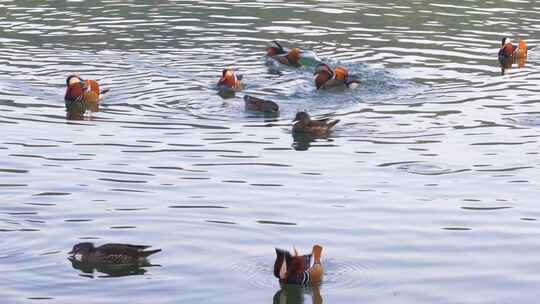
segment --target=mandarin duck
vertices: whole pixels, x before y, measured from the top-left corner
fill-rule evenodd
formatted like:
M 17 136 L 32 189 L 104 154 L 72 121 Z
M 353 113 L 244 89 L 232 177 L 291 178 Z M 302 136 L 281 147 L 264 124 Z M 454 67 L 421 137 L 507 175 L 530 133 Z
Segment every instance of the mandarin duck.
M 279 106 L 274 102 L 270 100 L 266 100 L 247 95 L 244 96 L 245 105 L 245 109 L 249 111 L 255 111 L 269 113 L 275 113 L 279 112 Z
M 84 113 L 88 108 L 93 112 L 97 112 L 99 109 L 99 103 L 103 98 L 104 94 L 110 90 L 108 89 L 100 90 L 99 84 L 94 80 L 85 80 L 77 75 L 69 75 L 66 80 L 66 90 L 65 95 L 66 109 L 70 112 L 77 112 Z
M 515 57 L 519 58 L 527 56 L 527 49 L 526 42 L 520 38 L 518 46 L 514 45 L 508 37 L 504 37 L 501 41 L 501 47 L 498 54 L 499 62 L 504 62 L 510 58 L 515 58 Z
M 293 134 L 298 133 L 308 134 L 316 136 L 322 136 L 327 135 L 332 127 L 337 124 L 341 120 L 332 120 L 326 119 L 312 120 L 307 112 L 300 111 L 302 112 L 298 112 L 293 120 L 294 123 L 292 129 Z
M 502 74 L 504 75 L 506 69 L 511 68 L 512 64 L 517 61 L 519 68 L 524 67 L 526 58 L 528 53 L 527 46 L 525 41 L 521 39 L 519 41 L 518 46 L 513 44 L 508 37 L 504 37 L 501 41 L 501 47 L 498 53 L 498 59 L 502 69 Z
M 217 84 L 219 90 L 222 91 L 229 91 L 236 92 L 240 91 L 244 89 L 244 86 L 241 81 L 242 79 L 242 75 L 237 75 L 232 68 L 227 68 L 222 70 L 222 75 Z
M 266 49 L 266 53 L 267 59 L 267 64 L 270 64 L 274 60 L 284 65 L 295 67 L 301 67 L 300 60 L 300 54 L 301 52 L 299 48 L 293 48 L 287 51 L 276 41 L 272 41 L 270 45 Z
M 319 245 L 314 245 L 311 253 L 309 254 L 300 256 L 296 250 L 294 250 L 294 255 L 285 250 L 276 248 L 276 258 L 274 266 L 274 274 L 279 280 L 280 284 L 287 284 L 306 285 L 319 283 L 323 281 L 324 270 L 321 261 L 322 247 Z
M 115 264 L 119 265 L 124 264 L 135 264 L 144 262 L 147 257 L 161 251 L 161 249 L 147 250 L 150 246 L 110 243 L 95 247 L 93 243 L 88 242 L 84 242 L 74 245 L 70 253 L 74 259 L 84 263 L 101 264 Z
M 312 51 L 305 50 L 301 50 L 298 48 L 293 48 L 289 50 L 284 49 L 281 44 L 276 41 L 272 41 L 266 48 L 266 61 L 267 65 L 271 66 L 275 64 L 276 62 L 284 65 L 296 67 L 304 66 L 316 66 L 322 62 L 320 58 Z
M 347 69 L 343 67 L 336 67 L 333 71 L 328 64 L 320 63 L 316 68 L 314 75 L 315 85 L 317 89 L 324 89 L 336 87 L 356 88 L 360 83 L 360 81 L 351 78 Z

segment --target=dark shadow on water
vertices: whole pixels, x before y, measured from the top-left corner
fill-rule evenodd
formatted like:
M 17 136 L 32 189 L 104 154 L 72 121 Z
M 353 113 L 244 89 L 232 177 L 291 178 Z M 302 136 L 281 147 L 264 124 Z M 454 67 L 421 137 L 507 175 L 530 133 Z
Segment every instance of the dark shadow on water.
M 92 120 L 92 115 L 85 115 L 86 112 L 92 113 L 95 112 L 99 112 L 100 108 L 99 103 L 75 102 L 65 101 L 66 113 L 66 119 L 75 121 L 80 120 Z
M 524 68 L 525 66 L 527 57 L 509 56 L 511 57 L 503 58 L 499 58 L 499 62 L 501 67 L 501 75 L 506 75 L 507 71 L 512 69 L 513 64 L 516 64 L 518 69 L 520 68 Z
M 155 267 L 160 265 L 151 264 L 148 260 L 144 260 L 138 263 L 132 264 L 117 264 L 113 265 L 109 264 L 97 263 L 82 262 L 72 257 L 67 258 L 71 263 L 73 268 L 81 271 L 82 272 L 81 276 L 92 278 L 121 277 L 125 276 L 138 275 L 144 275 L 147 271 L 144 267 Z M 105 275 L 95 275 L 95 271 L 96 272 L 100 273 Z
M 227 88 L 218 88 L 218 95 L 223 99 L 228 99 L 233 98 L 236 96 L 236 92 L 234 90 Z
M 302 133 L 292 133 L 293 140 L 292 144 L 292 148 L 297 151 L 306 151 L 311 147 L 313 142 L 316 142 L 318 138 L 319 139 L 325 140 L 329 142 L 331 142 L 334 140 L 328 138 L 328 136 L 315 136 L 310 134 Z
M 310 148 L 311 144 L 315 139 L 312 135 L 301 133 L 294 133 L 292 134 L 293 140 L 292 146 L 294 150 L 299 151 L 306 151 Z
M 322 304 L 323 302 L 322 296 L 320 290 L 320 286 L 318 285 L 309 286 L 309 287 L 298 285 L 292 285 L 288 284 L 282 286 L 281 289 L 276 292 L 273 298 L 273 304 L 299 304 L 306 303 L 305 295 L 309 295 L 311 298 L 311 304 Z

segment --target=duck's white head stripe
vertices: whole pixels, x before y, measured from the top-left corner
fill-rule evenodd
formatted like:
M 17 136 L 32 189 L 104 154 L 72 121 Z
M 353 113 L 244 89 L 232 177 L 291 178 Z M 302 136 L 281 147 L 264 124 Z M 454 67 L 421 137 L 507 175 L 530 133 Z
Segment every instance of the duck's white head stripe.
M 302 285 L 306 285 L 308 284 L 310 279 L 309 274 L 309 272 L 308 271 L 304 271 L 303 279 L 302 281 Z

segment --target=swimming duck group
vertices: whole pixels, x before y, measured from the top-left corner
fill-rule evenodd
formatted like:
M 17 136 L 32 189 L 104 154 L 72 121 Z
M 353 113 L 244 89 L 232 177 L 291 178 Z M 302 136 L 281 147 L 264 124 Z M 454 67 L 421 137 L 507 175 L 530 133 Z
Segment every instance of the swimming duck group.
M 314 86 L 316 90 L 323 90 L 333 88 L 355 89 L 362 83 L 344 67 L 338 66 L 334 68 L 323 62 L 312 52 L 302 50 L 296 47 L 285 49 L 278 41 L 272 41 L 267 45 L 265 54 L 267 65 L 277 64 L 297 68 L 306 65 L 316 65 L 313 75 Z M 101 89 L 98 83 L 94 80 L 86 80 L 75 74 L 67 77 L 65 99 L 68 117 L 81 118 L 86 111 L 97 112 L 99 108 L 99 103 L 110 89 Z M 298 112 L 293 122 L 292 132 L 315 136 L 325 136 L 340 121 L 327 119 L 317 120 L 312 120 L 307 112 Z M 518 45 L 514 45 L 507 36 L 501 39 L 501 46 L 498 53 L 498 59 L 502 69 L 502 74 L 517 61 L 519 67 L 524 66 L 528 51 L 524 40 L 519 39 Z M 218 90 L 235 93 L 240 92 L 245 88 L 242 75 L 237 74 L 233 68 L 227 68 L 222 70 L 221 76 L 217 83 Z M 272 101 L 248 95 L 244 95 L 245 110 L 269 113 L 279 113 L 279 105 Z
M 286 250 L 275 248 L 276 257 L 274 265 L 274 275 L 281 284 L 308 285 L 322 282 L 324 274 L 323 266 L 321 262 L 322 246 L 314 245 L 310 254 L 300 255 L 295 249 L 292 254 Z M 106 265 L 139 264 L 151 255 L 161 251 L 161 249 L 149 250 L 150 246 L 123 244 L 107 244 L 95 247 L 93 243 L 77 243 L 70 252 L 72 260 L 81 263 L 86 263 L 98 267 Z M 87 109 L 94 110 L 109 90 L 100 88 L 99 84 L 94 80 L 84 80 L 80 75 L 69 75 L 66 80 L 65 102 L 68 111 L 75 108 L 83 112 Z M 354 88 L 360 85 L 359 81 L 350 76 L 346 68 L 342 67 L 337 67 L 333 69 L 325 63 L 319 63 L 316 67 L 314 73 L 314 85 L 317 90 L 340 86 L 347 88 Z M 294 124 L 292 128 L 293 133 L 305 133 L 320 136 L 327 134 L 339 121 L 327 119 L 313 120 L 307 112 L 298 112 L 293 120 Z M 524 40 L 520 40 L 517 46 L 511 43 L 510 39 L 506 37 L 501 40 L 501 47 L 498 54 L 498 59 L 503 69 L 510 67 L 514 62 L 526 60 L 528 50 Z M 267 48 L 266 52 L 267 60 L 274 60 L 281 64 L 293 67 L 301 66 L 302 51 L 296 47 L 286 51 L 278 42 L 273 42 Z M 223 70 L 217 86 L 238 92 L 244 89 L 241 76 L 236 74 L 232 67 Z M 244 99 L 247 110 L 275 113 L 279 111 L 279 107 L 275 102 L 251 96 L 245 94 Z
M 110 266 L 122 266 L 127 267 L 151 265 L 146 260 L 150 256 L 161 251 L 161 249 L 148 249 L 152 246 L 115 243 L 105 244 L 97 247 L 91 242 L 76 243 L 68 254 L 70 255 L 69 259 L 77 269 L 85 269 L 91 272 L 95 269 L 107 272 L 111 270 Z M 322 246 L 318 245 L 314 245 L 311 253 L 300 256 L 295 248 L 293 254 L 286 250 L 275 248 L 276 256 L 274 264 L 274 274 L 281 285 L 293 284 L 294 285 L 310 285 L 322 282 L 324 274 L 324 270 L 321 262 Z

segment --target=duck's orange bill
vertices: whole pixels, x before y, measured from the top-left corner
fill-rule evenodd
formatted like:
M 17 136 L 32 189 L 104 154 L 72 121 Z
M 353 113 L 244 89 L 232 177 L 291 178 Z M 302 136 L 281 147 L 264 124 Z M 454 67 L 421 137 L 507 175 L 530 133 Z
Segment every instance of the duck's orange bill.
M 322 246 L 318 245 L 314 245 L 313 248 L 313 252 L 314 260 L 316 264 L 321 264 L 321 260 L 322 250 L 323 249 Z

